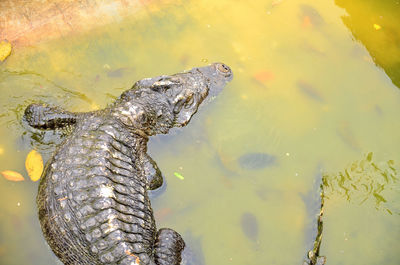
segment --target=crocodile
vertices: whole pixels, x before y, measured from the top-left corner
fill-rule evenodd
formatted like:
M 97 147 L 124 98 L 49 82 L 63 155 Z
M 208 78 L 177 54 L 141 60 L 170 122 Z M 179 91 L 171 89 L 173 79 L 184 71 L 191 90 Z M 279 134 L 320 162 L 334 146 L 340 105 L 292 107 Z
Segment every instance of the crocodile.
M 67 111 L 59 107 L 42 104 L 31 104 L 25 110 L 24 119 L 31 127 L 44 130 L 53 130 L 69 128 L 70 133 L 57 147 L 54 153 L 45 166 L 38 189 L 37 204 L 40 224 L 45 238 L 55 255 L 66 265 L 118 264 L 123 265 L 178 265 L 181 261 L 181 254 L 186 244 L 177 231 L 167 228 L 157 230 L 148 192 L 162 186 L 163 180 L 161 172 L 154 160 L 147 153 L 147 143 L 150 136 L 157 134 L 165 134 L 173 127 L 183 127 L 189 122 L 207 96 L 217 94 L 233 77 L 231 69 L 223 63 L 214 63 L 207 66 L 196 68 L 169 76 L 165 75 L 140 80 L 107 107 L 96 111 L 77 113 Z

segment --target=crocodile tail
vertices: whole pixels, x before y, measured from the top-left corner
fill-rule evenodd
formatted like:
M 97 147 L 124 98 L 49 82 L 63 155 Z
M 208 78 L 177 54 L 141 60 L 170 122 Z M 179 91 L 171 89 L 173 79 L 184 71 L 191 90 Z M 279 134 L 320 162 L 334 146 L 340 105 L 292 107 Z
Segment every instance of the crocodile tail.
M 155 261 L 157 265 L 179 265 L 181 262 L 181 254 L 185 246 L 185 244 L 181 236 L 175 231 L 167 228 L 163 228 L 158 231 L 154 249 L 155 253 L 154 258 L 155 256 Z
M 48 105 L 36 104 L 31 104 L 25 109 L 24 118 L 30 126 L 39 129 L 45 129 L 52 130 L 65 127 L 76 123 L 76 118 L 77 118 L 76 114 L 66 111 L 60 108 L 47 106 Z

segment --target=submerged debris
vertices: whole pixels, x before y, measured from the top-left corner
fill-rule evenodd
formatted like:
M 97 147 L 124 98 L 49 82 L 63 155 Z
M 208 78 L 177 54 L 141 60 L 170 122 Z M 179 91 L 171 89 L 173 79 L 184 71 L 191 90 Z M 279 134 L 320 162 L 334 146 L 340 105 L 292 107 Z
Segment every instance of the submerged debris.
M 319 253 L 322 240 L 323 224 L 323 220 L 322 220 L 324 209 L 324 193 L 323 184 L 320 185 L 321 194 L 320 192 L 321 203 L 320 208 L 320 212 L 317 218 L 317 235 L 314 242 L 313 248 L 309 251 L 307 255 L 307 260 L 303 261 L 303 265 L 322 265 L 326 264 L 326 257 L 324 256 L 319 256 Z
M 307 258 L 302 265 L 322 265 L 326 264 L 326 257 L 320 255 L 319 253 L 322 240 L 323 226 L 324 199 L 334 195 L 343 195 L 348 202 L 355 201 L 361 204 L 370 198 L 375 201 L 377 209 L 382 206 L 389 214 L 393 214 L 391 210 L 381 205 L 387 205 L 387 201 L 382 192 L 392 190 L 398 181 L 397 174 L 398 170 L 393 160 L 389 160 L 381 163 L 377 163 L 373 161 L 373 153 L 369 151 L 361 161 L 356 161 L 342 171 L 337 174 L 331 175 L 325 174 L 322 178 L 322 183 L 320 186 L 321 194 L 320 192 L 321 201 L 320 212 L 317 218 L 317 235 L 314 242 L 313 247 L 307 254 Z
M 375 202 L 375 208 L 386 210 L 390 215 L 393 211 L 398 212 L 398 204 L 392 199 L 394 194 L 398 188 L 398 167 L 393 160 L 378 162 L 373 161 L 373 153 L 369 152 L 360 160 L 352 163 L 343 170 L 335 174 L 325 174 L 323 177 L 323 187 L 327 197 L 338 196 L 342 197 L 347 201 L 351 203 L 363 204 L 367 201 Z

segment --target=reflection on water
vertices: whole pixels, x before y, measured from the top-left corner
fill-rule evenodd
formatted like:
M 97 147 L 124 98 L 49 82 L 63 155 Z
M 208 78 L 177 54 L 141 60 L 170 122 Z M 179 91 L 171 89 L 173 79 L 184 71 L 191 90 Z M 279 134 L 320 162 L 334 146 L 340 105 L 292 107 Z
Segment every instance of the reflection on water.
M 202 263 L 209 265 L 264 264 L 284 265 L 301 263 L 315 237 L 315 228 L 310 230 L 310 224 L 314 224 L 318 201 L 315 170 L 321 168 L 323 172 L 340 172 L 326 175 L 328 199 L 325 200 L 324 233 L 320 254 L 327 257 L 327 264 L 373 265 L 377 264 L 394 265 L 400 263 L 398 240 L 400 235 L 398 202 L 400 198 L 394 170 L 400 158 L 400 118 L 400 92 L 373 61 L 385 68 L 394 66 L 398 54 L 397 37 L 379 38 L 377 34 L 395 32 L 398 27 L 391 9 L 368 9 L 363 1 L 335 1 L 276 0 L 236 1 L 220 0 L 182 1 L 176 0 L 160 9 L 147 10 L 83 34 L 70 36 L 24 48 L 16 48 L 0 67 L 0 171 L 11 170 L 21 173 L 26 181 L 16 183 L 0 178 L 0 264 L 55 264 L 56 260 L 44 241 L 38 224 L 35 202 L 37 183 L 30 181 L 24 167 L 25 156 L 34 148 L 46 161 L 63 137 L 62 133 L 41 133 L 30 131 L 21 121 L 23 111 L 30 103 L 41 102 L 60 106 L 71 111 L 84 111 L 102 108 L 141 78 L 171 73 L 220 60 L 232 67 L 236 76 L 228 88 L 195 115 L 189 126 L 181 130 L 174 130 L 167 136 L 155 136 L 150 141 L 149 151 L 165 176 L 167 185 L 164 193 L 152 199 L 158 227 L 172 227 L 183 234 L 189 245 Z M 379 40 L 380 54 L 370 56 L 361 43 L 353 40 L 349 28 L 366 47 L 365 35 L 372 44 Z M 341 17 L 355 18 L 353 8 L 360 14 L 382 15 L 386 23 L 370 20 L 371 16 L 362 15 L 356 24 Z M 379 163 L 367 156 L 344 170 L 343 166 L 372 151 L 377 161 L 396 161 Z M 373 30 L 364 32 L 351 25 L 365 25 Z M 390 6 L 388 1 L 373 0 L 379 6 Z M 374 24 L 380 25 L 382 29 L 376 30 Z
M 395 85 L 400 88 L 400 15 L 400 4 L 398 0 L 388 1 L 371 1 L 355 0 L 351 1 L 341 0 L 335 0 L 335 3 L 346 10 L 347 14 L 342 18 L 344 23 L 351 31 L 354 37 L 363 44 L 370 54 L 375 63 L 383 69 Z

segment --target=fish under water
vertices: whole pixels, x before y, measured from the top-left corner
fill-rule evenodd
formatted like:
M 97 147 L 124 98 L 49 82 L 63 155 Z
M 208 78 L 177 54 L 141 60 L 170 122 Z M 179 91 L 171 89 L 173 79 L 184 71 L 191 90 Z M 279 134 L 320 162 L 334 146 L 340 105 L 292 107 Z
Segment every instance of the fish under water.
M 240 220 L 241 228 L 245 236 L 250 240 L 254 242 L 258 241 L 259 232 L 259 228 L 258 221 L 255 215 L 249 212 L 244 212 L 241 216 Z
M 298 80 L 296 84 L 300 91 L 305 95 L 311 99 L 312 99 L 318 102 L 322 103 L 325 101 L 321 94 L 320 94 L 316 88 L 307 82 L 302 80 Z
M 301 18 L 308 17 L 308 18 L 313 25 L 318 27 L 324 25 L 325 23 L 324 19 L 322 17 L 318 11 L 313 7 L 311 5 L 303 4 L 300 6 L 301 13 L 300 14 Z
M 248 170 L 257 170 L 265 168 L 272 165 L 276 163 L 276 157 L 272 155 L 265 153 L 257 152 L 259 153 L 248 153 L 243 155 L 238 158 L 238 162 L 241 168 Z

